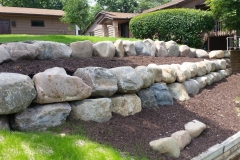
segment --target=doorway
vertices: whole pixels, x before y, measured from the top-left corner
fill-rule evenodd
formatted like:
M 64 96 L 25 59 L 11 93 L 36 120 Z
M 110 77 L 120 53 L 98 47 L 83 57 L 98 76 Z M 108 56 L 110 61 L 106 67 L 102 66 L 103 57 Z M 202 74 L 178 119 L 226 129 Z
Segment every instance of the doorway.
M 129 38 L 129 24 L 128 23 L 124 23 L 122 24 L 121 25 L 121 37 L 128 38 Z
M 10 21 L 8 20 L 0 20 L 0 34 L 11 34 L 10 25 Z

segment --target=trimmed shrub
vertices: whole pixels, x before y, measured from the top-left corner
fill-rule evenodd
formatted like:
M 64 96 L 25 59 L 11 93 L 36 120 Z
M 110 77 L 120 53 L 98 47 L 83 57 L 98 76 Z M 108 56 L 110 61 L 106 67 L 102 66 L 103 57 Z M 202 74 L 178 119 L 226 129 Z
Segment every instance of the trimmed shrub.
M 165 9 L 167 10 L 162 10 L 155 12 L 138 15 L 131 19 L 130 24 L 130 29 L 132 33 L 135 38 L 154 38 L 156 35 L 159 40 L 168 41 L 173 40 L 181 44 L 186 44 L 192 47 L 201 47 L 204 33 L 208 32 L 212 30 L 214 25 L 214 18 L 211 12 L 207 11 L 198 10 L 192 9 Z

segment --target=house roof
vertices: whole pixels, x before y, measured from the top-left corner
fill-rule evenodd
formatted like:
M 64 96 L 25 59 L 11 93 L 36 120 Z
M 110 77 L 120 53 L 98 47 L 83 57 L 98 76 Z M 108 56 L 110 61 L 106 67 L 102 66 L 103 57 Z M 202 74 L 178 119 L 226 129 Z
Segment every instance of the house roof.
M 129 19 L 133 17 L 134 16 L 136 15 L 133 13 L 129 13 L 115 12 L 111 12 L 101 11 L 95 16 L 95 20 L 100 14 L 104 14 L 106 18 L 107 17 L 111 19 Z
M 188 2 L 192 0 L 175 0 L 170 2 L 156 7 L 148 9 L 149 10 L 144 10 L 143 13 L 153 12 L 161 9 L 172 8 L 170 7 L 179 6 L 180 5 Z
M 16 7 L 12 7 L 0 6 L 0 13 L 11 14 L 22 14 L 39 15 L 44 15 L 59 16 L 63 16 L 64 12 L 65 11 L 60 10 L 46 9 L 30 8 Z

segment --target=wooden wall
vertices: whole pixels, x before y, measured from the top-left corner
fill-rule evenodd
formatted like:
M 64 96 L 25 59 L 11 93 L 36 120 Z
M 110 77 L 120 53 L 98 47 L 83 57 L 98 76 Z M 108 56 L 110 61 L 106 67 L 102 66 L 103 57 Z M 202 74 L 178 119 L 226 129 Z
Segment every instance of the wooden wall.
M 231 54 L 230 57 L 231 63 L 231 67 L 233 72 L 240 72 L 240 50 L 235 50 L 237 51 L 231 51 L 230 54 Z
M 0 19 L 5 19 L 10 20 L 10 26 L 12 35 L 13 34 L 62 34 L 75 35 L 75 29 L 71 30 L 68 29 L 69 25 L 67 24 L 61 23 L 59 19 L 60 17 L 53 16 L 49 16 L 23 15 L 6 15 L 0 14 Z M 31 24 L 31 20 L 44 20 L 44 27 L 32 27 Z M 12 21 L 15 21 L 16 23 L 16 27 L 12 26 Z

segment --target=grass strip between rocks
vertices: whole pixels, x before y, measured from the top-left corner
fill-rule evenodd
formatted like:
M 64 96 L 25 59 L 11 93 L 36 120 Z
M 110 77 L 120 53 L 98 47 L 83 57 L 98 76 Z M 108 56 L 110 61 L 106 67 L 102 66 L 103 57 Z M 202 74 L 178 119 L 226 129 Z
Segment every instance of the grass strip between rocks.
M 10 34 L 8 35 L 0 35 L 0 43 L 11 42 L 28 41 L 34 40 L 45 41 L 51 41 L 58 42 L 62 43 L 69 44 L 73 42 L 80 41 L 88 40 L 94 43 L 94 42 L 105 41 L 114 41 L 118 39 L 134 41 L 132 40 L 137 40 L 138 39 L 130 38 L 123 38 L 105 37 L 88 36 L 84 36 L 66 35 L 36 35 L 18 34 Z
M 52 159 L 63 160 L 127 160 L 146 159 L 144 158 L 136 158 L 129 155 L 124 155 L 120 152 L 112 148 L 111 146 L 105 145 L 90 141 L 81 135 L 73 135 L 57 134 L 49 131 L 47 132 L 39 132 L 35 133 L 31 132 L 20 132 L 0 131 L 0 160 L 8 160 L 12 159 L 17 160 L 36 159 L 41 160 L 48 160 Z

